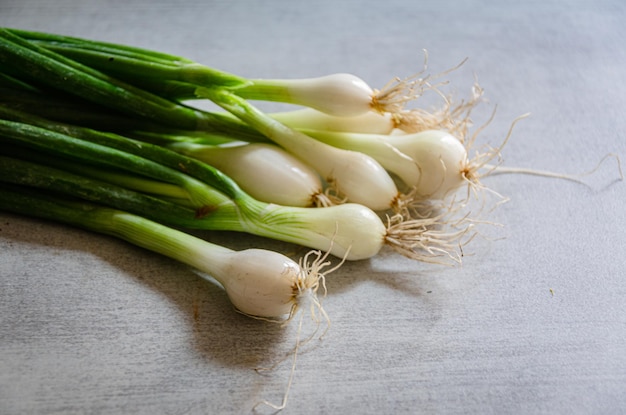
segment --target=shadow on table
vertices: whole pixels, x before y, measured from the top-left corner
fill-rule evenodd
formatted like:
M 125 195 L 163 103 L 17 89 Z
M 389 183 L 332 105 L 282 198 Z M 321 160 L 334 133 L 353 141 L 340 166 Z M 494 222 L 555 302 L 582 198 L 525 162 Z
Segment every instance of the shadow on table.
M 110 237 L 97 235 L 41 221 L 42 232 L 37 234 L 11 232 L 9 237 L 27 243 L 63 251 L 74 251 L 88 253 L 99 258 L 165 298 L 181 312 L 189 327 L 180 332 L 191 332 L 194 349 L 203 357 L 229 367 L 256 368 L 268 366 L 290 353 L 294 345 L 293 324 L 286 328 L 279 324 L 254 319 L 236 312 L 223 289 L 215 282 L 203 278 L 194 270 L 175 261 Z M 418 298 L 422 297 L 432 289 L 433 273 L 439 273 L 441 268 L 399 258 L 392 253 L 384 254 L 381 259 L 347 262 L 335 272 L 327 276 L 328 297 L 349 291 L 360 284 L 373 282 Z M 290 244 L 234 233 L 222 233 L 202 232 L 199 236 L 233 249 L 260 248 L 274 249 L 294 258 L 304 255 L 308 251 Z M 106 238 L 115 244 L 94 242 L 93 238 Z M 337 258 L 329 258 L 334 265 L 341 261 Z
M 137 282 L 163 297 L 180 311 L 188 326 L 176 330 L 180 333 L 191 335 L 193 348 L 205 359 L 218 361 L 220 366 L 239 367 L 253 369 L 274 363 L 267 358 L 278 356 L 293 346 L 285 329 L 279 324 L 253 319 L 237 312 L 230 302 L 224 290 L 217 283 L 204 279 L 193 269 L 172 259 L 162 256 L 112 237 L 91 233 L 52 222 L 15 216 L 15 222 L 4 221 L 0 235 L 14 242 L 48 249 L 63 258 L 64 252 L 70 262 L 72 255 L 93 255 L 116 269 L 132 283 Z M 24 232 L 18 223 L 27 219 L 35 231 Z M 86 268 L 86 276 L 96 278 L 100 277 L 97 269 Z M 120 307 L 114 304 L 110 306 L 116 310 Z M 135 302 L 131 307 L 142 307 Z M 237 238 L 231 235 L 225 239 Z

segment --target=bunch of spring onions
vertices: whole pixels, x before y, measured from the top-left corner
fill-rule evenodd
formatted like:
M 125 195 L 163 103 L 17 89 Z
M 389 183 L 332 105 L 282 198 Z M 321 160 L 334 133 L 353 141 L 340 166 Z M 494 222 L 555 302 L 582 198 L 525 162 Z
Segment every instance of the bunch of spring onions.
M 273 319 L 293 315 L 305 298 L 313 298 L 330 266 L 329 254 L 341 260 L 362 260 L 375 256 L 386 246 L 410 258 L 430 262 L 460 261 L 461 247 L 473 237 L 473 224 L 456 198 L 459 190 L 476 188 L 480 171 L 498 151 L 470 159 L 467 149 L 474 139 L 469 134 L 471 109 L 479 102 L 483 91 L 475 86 L 471 100 L 454 106 L 446 99 L 438 110 L 407 109 L 406 104 L 429 90 L 437 91 L 436 78 L 427 76 L 397 78 L 378 91 L 353 74 L 335 74 L 312 79 L 247 79 L 176 56 L 128 46 L 14 29 L 0 29 L 0 209 L 66 223 L 120 238 L 191 265 L 220 281 L 237 309 L 252 316 Z M 243 232 L 293 243 L 314 250 L 298 262 L 276 252 L 258 249 L 236 252 L 183 233 L 187 229 Z M 256 107 L 252 101 L 275 101 L 299 106 L 291 112 L 267 113 Z M 201 110 L 195 102 L 209 99 L 223 111 Z
M 58 35 L 0 28 L 0 210 L 46 219 L 113 236 L 194 267 L 221 284 L 237 311 L 258 319 L 286 322 L 306 306 L 318 324 L 327 317 L 316 294 L 320 288 L 325 293 L 325 277 L 347 261 L 369 259 L 386 247 L 415 260 L 440 263 L 460 262 L 463 246 L 472 240 L 477 219 L 468 209 L 470 196 L 481 190 L 480 177 L 495 172 L 508 172 L 493 163 L 511 134 L 513 124 L 500 148 L 489 147 L 471 158 L 468 153 L 483 127 L 472 130 L 472 110 L 481 101 L 483 90 L 474 84 L 470 99 L 455 104 L 439 90 L 447 81 L 421 72 L 408 78 L 396 78 L 378 90 L 352 74 L 334 74 L 311 79 L 248 79 L 169 54 L 127 46 Z M 288 242 L 312 249 L 299 260 L 261 247 L 238 252 L 189 234 L 191 230 L 234 231 Z M 298 109 L 275 113 L 263 112 L 252 102 L 269 101 L 293 104 Z M 408 104 L 427 92 L 442 99 L 438 108 L 408 108 Z M 208 112 L 195 103 L 207 99 L 222 109 Z M 302 320 L 302 312 L 294 354 L 293 376 Z M 286 406 L 287 392 L 281 405 L 269 405 L 279 410 Z M 507 169 L 519 173 L 538 173 L 522 169 Z M 571 178 L 540 171 L 545 176 Z

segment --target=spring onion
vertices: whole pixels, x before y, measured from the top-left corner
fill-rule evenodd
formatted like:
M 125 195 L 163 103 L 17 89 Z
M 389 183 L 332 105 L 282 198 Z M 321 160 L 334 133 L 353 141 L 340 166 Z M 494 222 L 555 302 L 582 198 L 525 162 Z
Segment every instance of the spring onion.
M 0 186 L 0 208 L 10 212 L 56 221 L 116 237 L 187 264 L 212 277 L 222 285 L 234 306 L 242 313 L 256 317 L 275 319 L 294 315 L 305 297 L 316 301 L 316 293 L 323 275 L 322 269 L 326 263 L 320 261 L 324 257 L 315 252 L 299 263 L 277 252 L 260 249 L 251 249 L 236 251 L 217 245 L 130 213 L 83 202 L 71 201 L 54 196 L 29 192 L 18 187 Z M 318 259 L 308 264 L 311 255 Z
M 188 59 L 163 53 L 128 46 L 50 34 L 11 29 L 6 31 L 14 36 L 30 40 L 32 44 L 59 54 L 147 89 L 157 90 L 172 99 L 182 100 L 193 98 L 193 87 L 216 87 L 227 88 L 246 99 L 282 102 L 306 106 L 337 116 L 350 116 L 363 114 L 371 110 L 382 113 L 400 111 L 406 102 L 414 98 L 426 82 L 422 79 L 395 79 L 380 90 L 371 88 L 364 80 L 352 74 L 341 73 L 306 79 L 247 79 L 196 63 Z M 177 90 L 179 95 L 172 95 Z
M 321 176 L 349 201 L 362 204 L 376 211 L 386 210 L 394 207 L 400 195 L 392 179 L 380 164 L 370 157 L 359 152 L 339 150 L 322 144 L 305 135 L 283 125 L 257 110 L 238 94 L 249 87 L 255 89 L 247 81 L 222 83 L 212 77 L 205 82 L 219 86 L 197 87 L 196 92 L 197 97 L 210 99 L 238 117 L 246 124 L 265 135 L 293 154 L 312 165 Z M 69 92 L 81 94 L 90 89 L 98 91 L 92 98 L 106 105 L 118 105 L 122 110 L 136 113 L 142 117 L 188 129 L 214 128 L 208 126 L 216 117 L 169 101 L 132 86 L 124 84 L 92 68 L 23 39 L 11 31 L 0 29 L 0 43 L 6 52 L 4 60 L 14 67 L 18 66 L 29 69 L 28 76 L 36 78 L 42 71 L 47 71 L 43 81 L 48 85 Z M 371 105 L 367 104 L 366 109 L 358 113 L 369 112 Z M 146 109 L 137 110 L 143 101 Z M 350 85 L 361 84 L 349 81 Z M 224 121 L 217 117 L 218 124 Z M 66 83 L 66 77 L 72 81 Z
M 128 177 L 128 183 L 133 189 L 193 207 L 203 223 L 221 215 L 229 218 L 227 227 L 326 249 L 331 239 L 336 239 L 334 254 L 340 256 L 350 253 L 348 259 L 368 258 L 378 252 L 383 245 L 392 245 L 399 251 L 410 252 L 422 246 L 420 238 L 438 224 L 422 222 L 423 217 L 408 221 L 401 231 L 396 215 L 384 224 L 373 211 L 401 210 L 407 200 L 382 164 L 363 152 L 331 146 L 280 122 L 249 104 L 248 99 L 278 100 L 295 103 L 283 93 L 290 88 L 291 81 L 246 79 L 199 65 L 186 59 L 136 48 L 10 29 L 0 29 L 0 61 L 6 65 L 8 75 L 35 88 L 88 99 L 98 106 L 109 108 L 129 118 L 153 124 L 172 131 L 205 131 L 248 141 L 242 135 L 256 138 L 265 136 L 313 168 L 330 187 L 325 191 L 346 197 L 349 207 L 342 211 L 295 213 L 285 206 L 263 203 L 243 191 L 231 178 L 211 167 L 208 172 L 188 157 L 182 162 L 170 153 L 159 153 L 156 160 L 144 155 L 160 146 L 113 140 L 106 133 L 80 130 L 75 127 L 49 125 L 36 127 L 46 129 L 45 137 L 57 133 L 119 150 L 162 165 L 167 171 L 147 173 L 134 167 L 125 173 L 144 175 L 148 178 Z M 326 111 L 365 117 L 374 112 L 398 112 L 403 110 L 404 104 L 432 86 L 425 78 L 395 79 L 377 92 L 352 75 L 341 74 L 311 81 L 320 88 L 311 89 L 304 80 L 294 80 L 293 84 L 311 92 L 296 93 L 298 100 L 317 99 L 324 95 L 327 101 L 341 102 L 340 98 L 328 99 L 335 93 L 349 97 L 353 90 L 359 96 Z M 162 81 L 193 92 L 195 99 L 209 99 L 227 111 L 230 115 L 207 112 L 188 106 L 173 96 L 164 97 L 144 84 L 140 78 L 148 79 L 153 86 Z M 30 137 L 18 144 L 50 153 L 60 151 L 75 162 L 92 164 L 98 169 L 126 169 L 122 163 L 79 154 L 82 150 L 65 152 L 49 142 L 43 149 L 42 143 Z M 296 235 L 303 226 L 313 215 L 320 216 L 325 225 L 316 225 L 320 232 L 305 229 L 306 236 Z M 15 132 L 32 131 L 32 127 L 6 126 L 4 140 L 24 140 L 24 135 L 16 139 Z M 368 238 L 349 233 L 355 227 L 369 227 L 372 231 Z M 184 203 L 171 195 L 180 193 L 171 186 L 178 187 L 190 195 Z M 106 177 L 119 185 L 125 178 L 106 172 Z M 131 127 L 120 131 L 129 136 L 143 133 Z M 414 161 L 405 156 L 403 164 L 415 170 Z M 192 178 L 169 177 L 175 170 Z M 328 82 L 335 87 L 328 90 L 322 85 Z M 391 146 L 391 153 L 402 154 Z M 160 182 L 167 184 L 159 192 Z M 202 182 L 213 190 L 203 189 Z
M 46 87 L 57 89 L 105 107 L 168 127 L 191 130 L 230 131 L 238 129 L 247 130 L 244 125 L 233 122 L 232 117 L 222 117 L 217 114 L 199 110 L 167 100 L 144 90 L 118 80 L 101 72 L 29 42 L 14 34 L 9 30 L 0 28 L 0 61 L 9 73 L 15 73 L 32 85 L 42 84 Z
M 374 256 L 386 245 L 408 257 L 429 262 L 441 262 L 448 259 L 459 260 L 455 250 L 469 234 L 471 226 L 464 227 L 456 232 L 445 232 L 437 227 L 447 219 L 443 215 L 435 216 L 429 215 L 420 220 L 404 221 L 397 215 L 390 218 L 386 227 L 371 210 L 359 204 L 344 204 L 327 208 L 290 208 L 267 204 L 264 210 L 259 210 L 259 206 L 247 205 L 244 211 L 232 203 L 224 203 L 200 218 L 195 209 L 169 202 L 165 199 L 136 193 L 121 186 L 130 181 L 123 177 L 117 185 L 84 176 L 92 170 L 78 166 L 61 170 L 41 164 L 25 161 L 18 158 L 0 156 L 0 182 L 30 187 L 96 202 L 112 207 L 125 210 L 168 225 L 192 229 L 244 231 L 309 247 L 317 247 L 334 255 L 349 260 L 365 259 Z M 149 189 L 158 193 L 159 183 L 152 183 Z M 96 175 L 104 180 L 110 177 L 105 171 Z M 173 195 L 167 188 L 167 196 Z
M 328 206 L 333 203 L 324 193 L 322 181 L 319 176 L 312 168 L 278 146 L 267 143 L 252 143 L 238 142 L 221 145 L 206 145 L 189 142 L 177 142 L 166 146 L 177 152 L 202 161 L 220 170 L 230 177 L 247 193 L 258 200 L 288 206 Z M 263 174 L 259 175 L 260 170 Z
M 380 164 L 370 157 L 360 152 L 341 149 L 324 144 L 302 133 L 288 127 L 276 121 L 250 104 L 245 100 L 230 92 L 220 89 L 198 88 L 197 94 L 211 100 L 236 116 L 293 154 L 308 162 L 323 178 L 334 186 L 340 194 L 345 195 L 348 201 L 364 205 L 376 211 L 383 211 L 392 208 L 397 200 L 399 193 L 392 179 Z
M 467 177 L 472 169 L 469 162 L 466 149 L 458 139 L 447 132 L 439 130 L 429 130 L 414 134 L 392 135 L 386 136 L 370 134 L 339 133 L 307 130 L 307 134 L 327 143 L 341 148 L 352 149 L 372 156 L 383 165 L 386 169 L 399 177 L 406 185 L 414 190 L 416 196 L 421 199 L 439 199 L 449 194 L 467 182 Z
M 483 168 L 493 172 L 529 172 L 489 165 L 502 147 L 469 158 L 468 151 L 477 135 L 469 137 L 470 113 L 483 94 L 476 84 L 471 100 L 455 105 L 440 90 L 435 76 L 395 78 L 378 90 L 353 74 L 341 73 L 305 79 L 248 79 L 177 56 L 134 47 L 51 34 L 0 28 L 0 209 L 56 221 L 116 237 L 188 264 L 220 284 L 238 311 L 256 318 L 287 322 L 306 305 L 320 328 L 316 313 L 328 320 L 316 295 L 320 287 L 325 292 L 325 275 L 343 265 L 343 261 L 371 258 L 387 246 L 412 259 L 430 262 L 460 261 L 464 245 L 475 236 L 468 199 L 458 202 L 455 192 L 464 185 L 475 189 Z M 297 262 L 281 254 L 256 248 L 237 252 L 186 234 L 191 229 L 245 232 L 314 249 Z M 427 91 L 434 91 L 445 103 L 436 110 L 404 107 Z M 281 102 L 306 107 L 299 110 L 265 114 L 251 100 Z M 209 100 L 226 111 L 214 112 L 201 109 L 198 100 Z M 301 318 L 293 355 L 292 377 L 301 334 Z M 340 264 L 328 270 L 330 254 L 342 258 Z M 276 410 L 286 407 L 287 392 L 280 406 L 262 401 Z M 336 206 L 330 197 L 342 198 Z
M 400 223 L 395 217 L 385 224 L 374 211 L 360 204 L 350 203 L 318 209 L 284 206 L 260 202 L 246 194 L 228 177 L 209 166 L 162 148 L 143 144 L 136 145 L 120 136 L 56 124 L 50 127 L 62 130 L 78 132 L 86 137 L 96 138 L 102 144 L 96 144 L 39 127 L 8 121 L 0 121 L 0 141 L 6 146 L 11 143 L 51 154 L 63 154 L 76 162 L 87 163 L 98 168 L 110 168 L 135 174 L 143 172 L 148 175 L 159 168 L 158 163 L 103 145 L 104 141 L 112 145 L 125 148 L 132 152 L 151 156 L 173 167 L 182 162 L 186 173 L 193 173 L 216 186 L 214 188 L 201 181 L 177 179 L 166 183 L 176 185 L 192 183 L 186 191 L 199 190 L 209 204 L 203 206 L 197 197 L 188 197 L 194 209 L 185 215 L 174 215 L 158 218 L 167 224 L 199 229 L 226 230 L 245 232 L 294 243 L 319 250 L 329 250 L 333 255 L 351 260 L 370 258 L 375 255 L 386 245 L 405 255 L 422 260 L 442 256 L 444 247 L 454 252 L 454 241 L 461 239 L 464 235 L 447 233 L 436 229 L 437 222 L 432 218 L 422 218 Z M 59 191 L 50 180 L 58 174 L 53 172 L 43 171 L 44 165 L 37 169 L 8 167 L 0 180 L 9 180 L 10 171 L 29 172 L 17 176 L 32 178 L 36 182 L 32 185 Z M 157 211 L 153 204 L 146 202 L 132 212 L 153 219 Z M 163 166 L 162 171 L 155 172 L 153 179 L 161 180 L 175 174 L 175 170 Z M 152 183 L 144 192 L 152 194 L 159 194 L 159 183 Z M 435 250 L 423 249 L 428 243 L 443 248 Z M 161 195 L 167 198 L 171 197 L 170 186 Z M 105 172 L 95 175 L 104 179 L 108 177 Z M 107 155 L 106 161 L 101 161 L 98 154 Z M 84 195 L 84 191 L 75 189 L 74 194 Z M 77 172 L 81 170 L 80 166 L 69 170 Z M 86 178 L 78 176 L 83 184 Z M 121 207 L 114 203 L 112 207 Z

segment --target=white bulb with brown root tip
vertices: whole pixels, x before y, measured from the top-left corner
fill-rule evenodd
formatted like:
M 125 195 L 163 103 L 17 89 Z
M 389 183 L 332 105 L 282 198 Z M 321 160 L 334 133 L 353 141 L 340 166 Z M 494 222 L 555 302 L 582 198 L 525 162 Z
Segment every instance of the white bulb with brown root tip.
M 288 206 L 308 207 L 313 206 L 323 206 L 332 204 L 324 194 L 323 185 L 320 177 L 314 169 L 280 147 L 269 143 L 250 143 L 238 142 L 233 145 L 223 146 L 198 144 L 183 142 L 173 144 L 169 146 L 173 150 L 205 162 L 223 172 L 235 181 L 244 191 L 258 200 L 265 202 Z
M 388 140 L 390 144 L 413 160 L 420 174 L 411 181 L 406 180 L 408 185 L 415 187 L 416 196 L 437 199 L 441 199 L 460 187 L 466 182 L 465 173 L 469 165 L 467 151 L 459 139 L 444 131 L 438 130 L 430 130 L 415 134 L 390 136 Z
M 298 263 L 279 253 L 260 249 L 249 249 L 241 251 L 234 251 L 225 256 L 219 272 L 213 275 L 223 286 L 232 303 L 238 310 L 247 315 L 270 318 L 275 318 L 291 314 L 297 305 L 300 292 L 307 289 L 307 282 L 315 282 L 315 278 L 305 276 Z

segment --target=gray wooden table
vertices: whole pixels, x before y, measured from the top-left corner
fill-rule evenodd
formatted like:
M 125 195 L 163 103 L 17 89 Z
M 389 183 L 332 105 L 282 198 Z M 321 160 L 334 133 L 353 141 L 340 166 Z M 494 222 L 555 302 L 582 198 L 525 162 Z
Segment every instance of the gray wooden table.
M 371 260 L 347 264 L 327 279 L 328 294 L 323 303 L 333 323 L 322 342 L 311 342 L 299 358 L 285 414 L 473 413 L 488 414 L 617 414 L 626 412 L 626 263 L 624 259 L 626 183 L 616 181 L 616 164 L 610 161 L 582 184 L 522 175 L 502 175 L 485 179 L 485 184 L 511 199 L 490 216 L 505 226 L 494 233 L 504 239 L 476 238 L 462 267 L 444 268 L 415 263 L 386 251 Z M 428 50 L 431 71 L 445 70 L 469 56 L 468 63 L 450 76 L 460 95 L 467 93 L 476 75 L 490 101 L 484 116 L 498 103 L 498 113 L 481 139 L 497 146 L 515 117 L 529 111 L 533 115 L 519 124 L 503 152 L 506 165 L 575 173 L 589 171 L 607 152 L 626 156 L 626 50 L 625 7 L 622 1 L 343 1 L 158 1 L 1 0 L 0 25 L 80 36 L 162 50 L 249 77 L 305 77 L 337 72 L 354 72 L 373 85 L 382 85 L 394 76 L 406 76 L 421 68 L 424 48 Z M 180 264 L 113 239 L 46 222 L 0 213 L 0 414 L 155 414 L 248 413 L 258 400 L 281 401 L 292 363 L 284 360 L 273 371 L 258 373 L 253 369 L 275 363 L 293 347 L 295 330 L 252 320 L 234 312 L 221 289 Z M 289 245 L 233 234 L 205 234 L 232 248 L 256 246 L 292 251 Z

